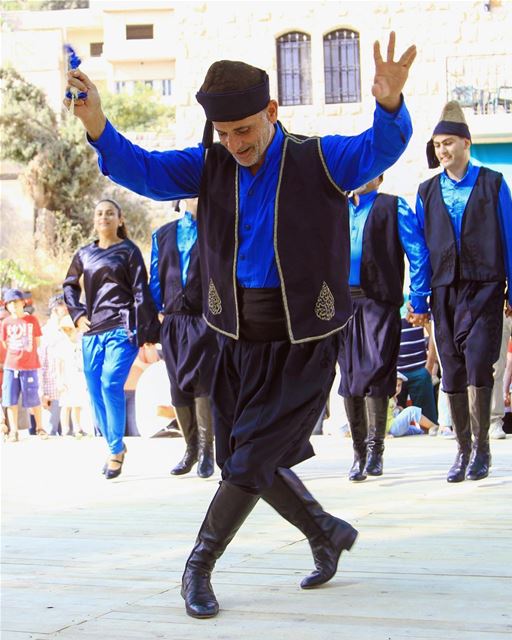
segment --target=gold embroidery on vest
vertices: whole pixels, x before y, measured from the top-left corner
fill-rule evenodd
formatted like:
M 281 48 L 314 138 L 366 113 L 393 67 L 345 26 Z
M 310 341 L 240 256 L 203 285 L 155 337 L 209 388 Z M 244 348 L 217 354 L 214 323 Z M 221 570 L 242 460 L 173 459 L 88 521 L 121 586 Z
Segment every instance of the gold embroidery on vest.
M 213 315 L 219 315 L 222 311 L 222 303 L 212 279 L 211 278 L 209 282 L 208 297 L 208 307 L 210 311 Z
M 334 297 L 325 281 L 324 280 L 315 307 L 315 314 L 319 319 L 327 321 L 331 320 L 335 314 Z

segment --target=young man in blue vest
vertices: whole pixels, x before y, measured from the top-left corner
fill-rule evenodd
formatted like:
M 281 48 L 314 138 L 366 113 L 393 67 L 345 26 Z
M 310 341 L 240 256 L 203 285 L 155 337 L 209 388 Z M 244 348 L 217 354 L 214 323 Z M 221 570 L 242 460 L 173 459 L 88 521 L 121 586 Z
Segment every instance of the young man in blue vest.
M 417 243 L 411 226 L 414 214 L 404 199 L 377 191 L 384 180 L 382 175 L 355 190 L 349 202 L 351 256 L 349 282 L 353 305 L 353 315 L 342 332 L 339 360 L 340 382 L 339 392 L 343 397 L 353 442 L 354 460 L 349 473 L 349 480 L 356 482 L 364 481 L 368 475 L 379 476 L 383 474 L 383 457 L 389 399 L 396 394 L 396 369 L 400 343 L 401 327 L 400 308 L 403 302 L 404 268 L 404 249 L 407 254 L 412 272 L 416 270 Z
M 149 152 L 135 146 L 115 130 L 103 114 L 97 89 L 79 69 L 68 74 L 69 84 L 87 93 L 87 98 L 74 100 L 74 112 L 82 121 L 99 156 L 100 169 L 118 183 L 149 197 L 165 200 L 198 196 L 198 237 L 203 285 L 203 313 L 208 324 L 217 331 L 220 349 L 212 391 L 217 462 L 222 470 L 222 480 L 204 519 L 181 582 L 188 615 L 201 618 L 216 616 L 219 607 L 209 579 L 214 565 L 261 497 L 308 537 L 316 569 L 300 585 L 310 589 L 334 577 L 342 551 L 351 547 L 358 533 L 349 524 L 325 512 L 290 468 L 314 454 L 308 438 L 325 405 L 334 378 L 339 332 L 352 312 L 348 280 L 350 246 L 346 192 L 381 174 L 402 155 L 412 132 L 411 122 L 401 93 L 417 51 L 412 46 L 394 62 L 395 33 L 391 34 L 386 60 L 382 58 L 378 42 L 374 48 L 376 71 L 372 92 L 378 101 L 372 128 L 356 136 L 334 135 L 308 139 L 288 134 L 278 121 L 278 104 L 270 98 L 269 77 L 264 71 L 241 62 L 219 61 L 212 65 L 197 96 L 207 118 L 202 144 L 179 151 Z M 214 129 L 221 142 L 213 145 Z
M 161 343 L 170 383 L 172 404 L 186 443 L 186 448 L 183 458 L 171 471 L 174 476 L 189 473 L 197 461 L 197 475 L 208 479 L 214 472 L 212 419 L 209 398 L 218 348 L 215 333 L 208 327 L 202 316 L 202 293 L 196 223 L 197 199 L 181 200 L 177 205 L 177 210 L 185 212 L 181 218 L 162 226 L 153 233 L 149 286 L 158 310 L 162 314 Z
M 452 420 L 458 443 L 458 452 L 454 463 L 448 472 L 447 481 L 453 484 L 465 479 L 478 480 L 487 477 L 491 463 L 489 432 L 493 383 L 493 365 L 499 356 L 505 300 L 505 284 L 508 280 L 508 295 L 507 314 L 512 310 L 512 289 L 510 285 L 512 270 L 512 203 L 510 191 L 501 174 L 486 168 L 473 165 L 470 160 L 471 135 L 460 106 L 455 101 L 447 103 L 427 145 L 429 168 L 443 167 L 443 172 L 421 184 L 418 191 L 416 213 L 418 234 L 423 237 L 423 289 L 428 291 L 427 295 L 411 295 L 411 312 L 408 319 L 414 324 L 423 324 L 428 318 L 427 298 L 431 286 L 430 305 L 434 321 L 436 344 L 443 372 L 442 385 L 448 397 Z

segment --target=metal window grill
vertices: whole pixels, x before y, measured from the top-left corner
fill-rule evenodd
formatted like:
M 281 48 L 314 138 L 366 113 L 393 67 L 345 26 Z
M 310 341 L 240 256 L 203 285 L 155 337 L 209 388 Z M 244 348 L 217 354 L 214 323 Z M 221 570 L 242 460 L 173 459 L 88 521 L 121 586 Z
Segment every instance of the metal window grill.
M 278 38 L 276 43 L 277 47 L 277 59 L 279 103 L 284 106 L 295 105 L 307 105 L 312 103 L 311 56 L 310 36 L 304 33 L 296 32 L 290 32 Z
M 361 102 L 360 63 L 360 51 L 359 34 L 354 31 L 344 29 L 331 32 L 324 36 L 324 63 L 325 85 L 325 100 L 326 104 L 340 103 Z

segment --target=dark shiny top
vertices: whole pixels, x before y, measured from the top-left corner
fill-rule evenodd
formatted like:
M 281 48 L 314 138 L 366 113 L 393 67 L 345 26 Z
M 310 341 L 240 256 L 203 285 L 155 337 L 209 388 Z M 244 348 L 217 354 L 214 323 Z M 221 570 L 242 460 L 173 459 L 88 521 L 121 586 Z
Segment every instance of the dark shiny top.
M 102 250 L 96 241 L 79 249 L 73 258 L 63 285 L 65 301 L 74 323 L 85 314 L 92 324 L 87 334 L 95 334 L 115 328 L 124 327 L 130 334 L 136 332 L 138 345 L 159 341 L 159 323 L 156 309 L 149 291 L 147 273 L 141 252 L 133 242 L 127 239 Z M 84 302 L 82 298 L 82 287 L 80 280 L 83 275 Z

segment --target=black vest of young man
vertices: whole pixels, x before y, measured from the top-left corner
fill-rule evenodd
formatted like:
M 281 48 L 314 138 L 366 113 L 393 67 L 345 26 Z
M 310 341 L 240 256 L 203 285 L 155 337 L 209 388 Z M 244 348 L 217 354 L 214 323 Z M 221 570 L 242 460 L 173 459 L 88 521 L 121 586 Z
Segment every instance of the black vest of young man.
M 363 232 L 360 284 L 367 296 L 375 300 L 399 306 L 403 305 L 404 265 L 404 251 L 400 240 L 398 226 L 398 197 L 386 194 L 379 193 L 374 202 L 365 224 Z
M 327 170 L 321 149 L 319 138 L 301 138 L 285 132 L 276 197 L 274 216 L 274 250 L 280 281 L 289 338 L 293 344 L 324 338 L 340 330 L 353 312 L 348 283 L 350 263 L 350 246 L 347 199 L 343 191 L 337 187 Z M 217 142 L 208 151 L 202 178 L 198 209 L 198 240 L 200 247 L 204 302 L 204 318 L 212 328 L 235 339 L 241 334 L 237 297 L 236 259 L 238 252 L 239 205 L 238 198 L 239 168 L 232 155 Z
M 419 188 L 419 194 L 423 203 L 425 214 L 425 238 L 430 254 L 430 262 L 432 270 L 432 287 L 448 286 L 459 280 L 480 282 L 505 281 L 506 277 L 500 222 L 498 216 L 498 201 L 502 175 L 482 166 L 464 212 L 461 231 L 460 251 L 458 251 L 454 229 L 441 192 L 440 174 L 422 183 Z
M 163 310 L 164 314 L 178 313 L 183 314 L 200 315 L 202 311 L 202 293 L 198 246 L 197 242 L 193 245 L 190 256 L 190 260 L 185 288 L 182 284 L 180 261 L 180 256 L 177 246 L 177 227 L 178 221 L 173 221 L 159 228 L 156 232 L 156 238 L 158 250 L 158 270 Z

